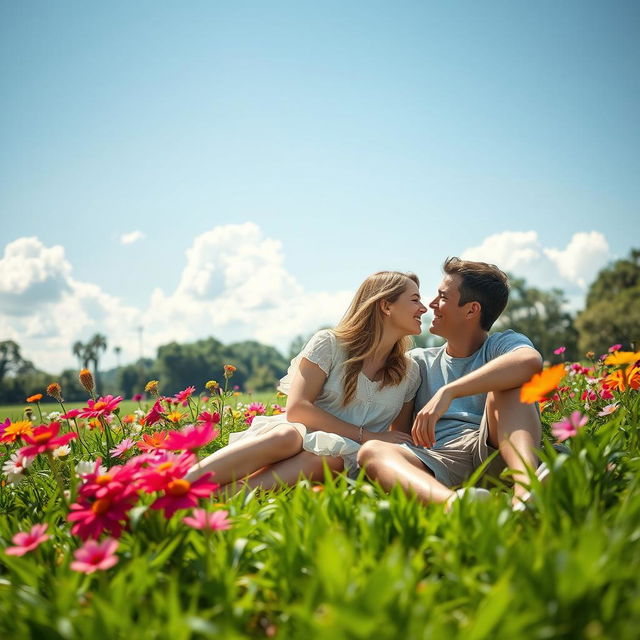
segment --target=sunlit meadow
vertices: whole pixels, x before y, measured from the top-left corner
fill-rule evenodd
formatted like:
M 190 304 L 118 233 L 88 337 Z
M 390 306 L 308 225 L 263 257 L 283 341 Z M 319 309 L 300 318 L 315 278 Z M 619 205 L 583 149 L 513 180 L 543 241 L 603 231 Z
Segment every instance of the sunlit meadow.
M 84 407 L 66 407 L 63 390 L 55 382 L 29 397 L 21 418 L 0 416 L 1 493 L 0 502 L 0 638 L 234 638 L 249 637 L 312 638 L 636 638 L 640 627 L 640 443 L 640 353 L 621 352 L 616 344 L 603 357 L 548 368 L 522 388 L 523 401 L 541 403 L 545 434 L 540 456 L 551 471 L 543 485 L 532 475 L 531 497 L 522 511 L 512 510 L 507 477 L 478 479 L 492 489 L 492 498 L 483 504 L 460 500 L 448 514 L 438 505 L 425 506 L 398 492 L 387 495 L 362 479 L 354 482 L 342 477 L 314 485 L 303 479 L 292 489 L 220 495 L 213 475 L 190 483 L 183 477 L 194 460 L 226 444 L 230 432 L 244 429 L 256 415 L 281 413 L 286 399 L 274 397 L 276 402 L 245 402 L 233 393 L 233 366 L 220 367 L 220 384 L 211 380 L 202 389 L 166 390 L 155 380 L 126 405 L 121 397 L 96 397 L 90 372 L 79 374 L 88 396 Z M 55 413 L 41 401 L 47 395 L 60 403 Z

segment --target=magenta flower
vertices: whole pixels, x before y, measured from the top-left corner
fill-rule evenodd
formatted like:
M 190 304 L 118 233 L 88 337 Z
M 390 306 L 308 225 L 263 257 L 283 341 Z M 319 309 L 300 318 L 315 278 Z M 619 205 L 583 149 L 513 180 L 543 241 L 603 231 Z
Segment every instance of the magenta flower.
M 150 493 L 166 490 L 170 482 L 184 477 L 197 458 L 194 454 L 190 453 L 177 454 L 164 451 L 159 451 L 153 458 L 148 460 L 148 466 L 140 469 L 137 476 L 138 486 L 145 492 Z
M 187 450 L 191 451 L 196 450 L 206 445 L 218 436 L 219 431 L 214 429 L 211 423 L 208 422 L 203 424 L 200 428 L 194 425 L 190 425 L 181 431 L 169 431 L 165 444 L 165 448 L 171 450 Z
M 573 411 L 570 417 L 565 417 L 560 421 L 552 424 L 551 429 L 554 436 L 561 442 L 571 437 L 575 436 L 580 428 L 584 427 L 588 420 L 587 416 L 582 415 L 579 411 Z
M 231 527 L 231 523 L 228 518 L 228 512 L 223 510 L 208 513 L 203 509 L 194 509 L 191 516 L 183 517 L 183 522 L 193 528 L 201 530 L 218 531 L 229 529 Z
M 206 411 L 204 411 L 199 414 L 197 421 L 199 423 L 205 424 L 209 424 L 212 426 L 219 423 L 221 418 L 218 412 L 211 413 Z
M 144 395 L 140 393 L 133 394 L 132 401 L 137 402 L 139 402 L 143 400 L 144 399 Z
M 160 421 L 164 416 L 164 411 L 160 400 L 156 400 L 150 411 L 143 417 L 141 421 L 144 425 L 151 426 L 156 423 Z
M 617 410 L 618 406 L 617 402 L 605 406 L 598 414 L 598 416 L 603 417 L 610 415 Z
M 566 350 L 566 346 L 562 346 L 555 349 L 553 353 L 557 355 L 563 354 Z
M 31 528 L 29 532 L 19 532 L 13 536 L 12 541 L 15 546 L 5 548 L 5 553 L 9 555 L 22 556 L 28 552 L 34 550 L 42 543 L 49 539 L 50 535 L 45 534 L 48 524 L 36 524 Z
M 607 387 L 603 387 L 600 392 L 600 396 L 602 400 L 612 399 L 615 397 L 614 396 L 610 389 Z
M 186 509 L 197 506 L 199 498 L 208 498 L 220 485 L 208 481 L 213 474 L 209 472 L 204 474 L 192 483 L 182 478 L 177 478 L 169 482 L 162 497 L 158 498 L 151 506 L 152 509 L 163 509 L 165 514 L 165 518 L 169 519 L 178 509 Z
M 69 420 L 78 417 L 80 413 L 80 409 L 71 409 L 71 410 L 64 414 L 60 416 L 63 419 Z
M 11 421 L 8 417 L 4 422 L 0 423 L 0 438 L 3 435 L 7 427 L 11 426 Z
M 130 438 L 125 438 L 116 446 L 110 450 L 111 457 L 119 457 L 130 449 L 135 446 L 135 442 Z
M 69 433 L 56 437 L 60 428 L 60 422 L 52 422 L 48 425 L 41 425 L 33 430 L 32 434 L 23 433 L 22 437 L 30 446 L 23 447 L 19 451 L 20 457 L 32 457 L 66 444 L 71 440 L 78 436 L 74 433 Z
M 192 395 L 195 390 L 195 387 L 191 386 L 186 388 L 186 389 L 175 394 L 172 399 L 173 403 L 182 404 L 182 406 L 188 406 L 188 398 Z
M 120 396 L 114 397 L 111 395 L 107 395 L 109 396 L 101 397 L 96 401 L 89 399 L 87 407 L 82 409 L 78 415 L 79 417 L 88 418 L 96 418 L 109 415 L 115 410 L 123 398 Z
M 622 344 L 616 344 L 611 346 L 610 346 L 608 350 L 609 353 L 613 353 L 622 349 Z
M 70 568 L 75 571 L 90 574 L 98 570 L 106 570 L 113 566 L 118 562 L 118 558 L 115 552 L 118 546 L 118 542 L 112 538 L 107 538 L 99 543 L 93 540 L 89 540 L 81 547 L 74 552 L 75 561 L 71 563 Z

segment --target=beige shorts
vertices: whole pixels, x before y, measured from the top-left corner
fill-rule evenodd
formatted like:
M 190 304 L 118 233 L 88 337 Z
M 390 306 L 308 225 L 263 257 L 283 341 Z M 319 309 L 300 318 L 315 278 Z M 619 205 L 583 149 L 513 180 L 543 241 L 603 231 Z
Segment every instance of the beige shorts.
M 443 445 L 436 445 L 433 449 L 410 445 L 401 445 L 412 452 L 433 474 L 437 480 L 448 487 L 453 487 L 464 483 L 483 462 L 496 451 L 488 442 L 488 427 L 485 413 L 478 429 L 468 429 L 459 436 Z M 495 476 L 498 476 L 505 466 L 501 456 L 497 455 L 490 463 L 485 473 Z

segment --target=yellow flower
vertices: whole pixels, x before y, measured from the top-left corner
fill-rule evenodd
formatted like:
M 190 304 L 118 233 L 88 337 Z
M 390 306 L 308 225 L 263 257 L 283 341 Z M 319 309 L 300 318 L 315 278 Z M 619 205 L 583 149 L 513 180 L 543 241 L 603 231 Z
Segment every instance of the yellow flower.
M 212 392 L 218 388 L 219 386 L 218 382 L 214 380 L 210 380 L 205 384 L 205 388 L 211 392 Z
M 88 369 L 82 369 L 79 374 L 79 379 L 83 387 L 90 393 L 94 390 L 94 381 L 93 377 L 91 373 Z
M 607 365 L 612 365 L 616 366 L 635 363 L 640 360 L 640 352 L 628 352 L 618 351 L 607 356 L 604 362 Z
M 4 431 L 1 438 L 1 442 L 13 442 L 24 434 L 31 435 L 33 427 L 31 420 L 21 420 L 23 421 L 12 422 Z
M 152 396 L 157 397 L 158 395 L 158 389 L 159 381 L 155 380 L 150 380 L 145 386 L 145 391 L 151 394 Z
M 169 420 L 175 424 L 175 423 L 179 423 L 182 418 L 183 418 L 184 414 L 178 411 L 173 411 L 166 415 L 168 420 Z

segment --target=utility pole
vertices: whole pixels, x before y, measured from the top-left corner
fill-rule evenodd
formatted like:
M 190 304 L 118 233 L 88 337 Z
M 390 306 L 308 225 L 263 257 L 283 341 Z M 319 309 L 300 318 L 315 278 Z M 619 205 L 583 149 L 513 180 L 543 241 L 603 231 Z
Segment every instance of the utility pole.
M 143 332 L 144 328 L 140 324 L 137 328 L 139 340 L 139 360 L 142 361 L 143 357 Z

